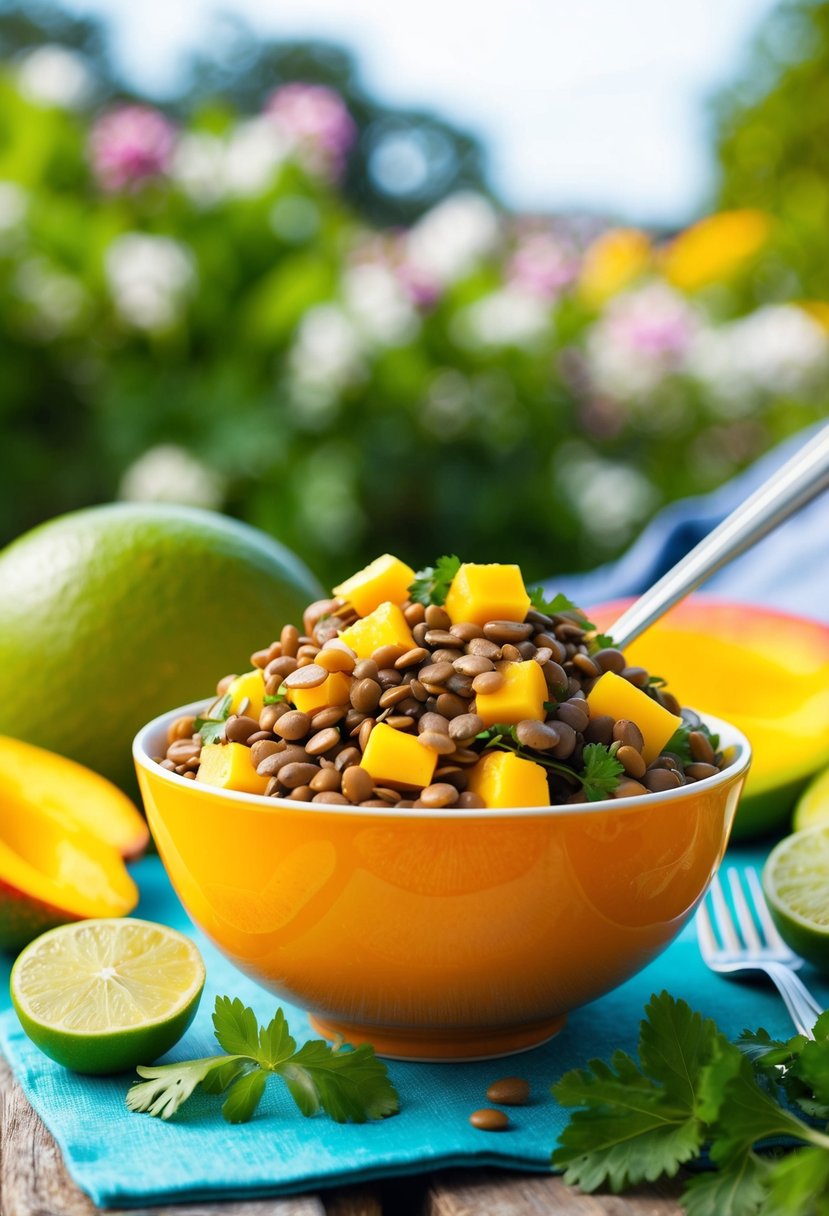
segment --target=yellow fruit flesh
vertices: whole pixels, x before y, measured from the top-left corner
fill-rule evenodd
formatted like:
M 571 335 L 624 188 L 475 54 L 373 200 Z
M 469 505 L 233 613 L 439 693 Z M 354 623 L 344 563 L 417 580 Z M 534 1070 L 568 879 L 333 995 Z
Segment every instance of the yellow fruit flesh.
M 468 789 L 480 796 L 487 808 L 549 806 L 549 792 L 546 774 L 542 766 L 508 752 L 493 750 L 484 756 L 472 769 L 469 776 Z
M 264 794 L 269 781 L 268 777 L 259 775 L 253 767 L 250 748 L 240 743 L 232 742 L 225 744 L 207 744 L 202 748 L 200 763 L 196 778 L 199 782 L 225 789 L 255 794 Z
M 55 814 L 5 794 L 0 800 L 0 882 L 3 886 L 5 899 L 31 900 L 51 907 L 56 913 L 52 924 L 62 910 L 67 920 L 82 917 L 123 916 L 134 908 L 138 899 L 138 892 L 117 851 L 97 836 Z M 0 925 L 5 913 L 0 900 Z
M 492 620 L 523 621 L 532 603 L 526 591 L 520 569 L 517 565 L 463 563 L 453 580 L 446 598 L 445 609 L 453 623 L 470 622 L 481 626 Z
M 288 690 L 288 699 L 295 708 L 301 712 L 312 715 L 325 708 L 347 704 L 352 681 L 350 676 L 342 672 L 333 672 L 319 685 L 313 688 Z
M 504 684 L 498 691 L 488 694 L 478 694 L 475 701 L 475 710 L 487 727 L 498 723 L 515 724 L 523 720 L 544 721 L 546 714 L 544 706 L 548 693 L 545 678 L 538 663 L 530 660 L 525 662 L 508 663 L 502 664 L 500 671 L 504 679 Z
M 333 589 L 335 595 L 346 600 L 361 617 L 365 617 L 384 602 L 403 603 L 408 597 L 408 590 L 415 578 L 414 570 L 394 556 L 386 554 L 378 558 L 368 566 Z
M 377 783 L 395 788 L 424 787 L 432 781 L 437 762 L 437 753 L 423 745 L 418 738 L 394 729 L 380 722 L 371 732 L 360 764 Z
M 379 648 L 389 645 L 398 646 L 406 650 L 414 648 L 415 644 L 411 631 L 400 607 L 392 602 L 384 602 L 368 615 L 341 632 L 340 639 L 353 650 L 359 659 L 367 659 Z
M 622 677 L 611 672 L 606 672 L 596 682 L 586 698 L 591 717 L 608 715 L 617 720 L 624 719 L 634 722 L 639 728 L 644 738 L 643 757 L 648 765 L 658 756 L 671 737 L 682 724 L 682 718 L 672 714 L 641 690 Z
M 41 808 L 85 829 L 117 850 L 123 857 L 134 857 L 143 852 L 149 838 L 146 822 L 130 799 L 115 786 L 95 772 L 57 754 L 15 738 L 0 735 L 0 803 L 13 801 L 24 817 L 29 813 L 22 808 Z
M 264 707 L 265 686 L 262 671 L 257 668 L 236 678 L 228 687 L 227 692 L 231 697 L 230 712 L 235 714 L 240 712 L 240 708 L 247 699 L 250 703 L 245 711 L 245 715 L 258 719 Z

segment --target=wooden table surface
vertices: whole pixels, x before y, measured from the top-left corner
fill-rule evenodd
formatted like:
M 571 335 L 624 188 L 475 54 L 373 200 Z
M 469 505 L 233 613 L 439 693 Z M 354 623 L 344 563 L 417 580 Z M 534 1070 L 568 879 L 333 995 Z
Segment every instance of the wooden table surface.
M 524 1216 L 543 1216 L 554 1212 L 558 1216 L 679 1216 L 678 1186 L 650 1187 L 623 1196 L 583 1195 L 566 1187 L 559 1177 L 483 1169 L 442 1171 L 435 1174 L 389 1180 L 300 1196 L 217 1203 L 198 1202 L 119 1212 L 113 1216 Z M 0 1213 L 4 1216 L 91 1216 L 99 1210 L 70 1180 L 54 1141 L 27 1101 L 4 1061 L 0 1057 Z

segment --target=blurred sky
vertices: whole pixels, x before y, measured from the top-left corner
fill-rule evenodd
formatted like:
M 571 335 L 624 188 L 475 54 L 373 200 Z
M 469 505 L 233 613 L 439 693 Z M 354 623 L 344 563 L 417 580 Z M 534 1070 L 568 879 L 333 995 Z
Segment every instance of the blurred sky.
M 501 0 L 243 0 L 225 0 L 222 9 L 243 15 L 255 29 L 289 37 L 316 36 L 338 41 L 355 52 L 366 87 L 383 102 L 432 108 L 480 137 L 488 151 L 492 183 L 505 202 L 521 210 L 589 209 L 649 223 L 680 224 L 704 206 L 713 176 L 708 101 L 719 86 L 730 82 L 741 65 L 751 35 L 773 0 Z M 106 15 L 113 24 L 120 63 L 142 85 L 163 92 L 175 84 L 177 58 L 185 48 L 209 40 L 214 0 L 64 0 L 71 11 Z

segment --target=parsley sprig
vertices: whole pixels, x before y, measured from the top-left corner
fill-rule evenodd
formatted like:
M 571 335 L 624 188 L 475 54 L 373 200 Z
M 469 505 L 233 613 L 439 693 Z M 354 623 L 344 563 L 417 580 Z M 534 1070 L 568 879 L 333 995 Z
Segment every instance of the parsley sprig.
M 196 717 L 194 727 L 195 731 L 199 733 L 204 744 L 215 743 L 222 735 L 225 723 L 230 715 L 232 700 L 230 694 L 226 694 L 211 705 L 205 715 Z
M 444 604 L 451 584 L 461 565 L 460 559 L 455 555 L 445 555 L 438 558 L 434 567 L 427 567 L 417 572 L 414 581 L 408 589 L 411 600 L 425 606 Z
M 561 1105 L 576 1108 L 552 1156 L 553 1164 L 563 1169 L 565 1181 L 589 1192 L 606 1185 L 615 1193 L 665 1175 L 673 1178 L 681 1166 L 700 1158 L 705 1147 L 715 1169 L 695 1176 L 684 1186 L 683 1203 L 689 1216 L 803 1216 L 825 1212 L 829 1182 L 829 1136 L 801 1118 L 798 1111 L 825 1120 L 829 1111 L 829 1012 L 816 1021 L 814 1042 L 799 1035 L 785 1043 L 773 1040 L 763 1031 L 744 1031 L 736 1045 L 729 1042 L 714 1023 L 664 991 L 651 997 L 641 1024 L 638 1060 L 618 1050 L 608 1063 L 598 1060 L 566 1074 L 552 1088 Z M 758 1144 L 781 1137 L 800 1146 L 788 1155 L 769 1158 L 757 1151 Z
M 281 1077 L 302 1114 L 309 1117 L 322 1109 L 337 1122 L 361 1122 L 393 1115 L 399 1108 L 398 1096 L 387 1075 L 385 1065 L 376 1059 L 372 1046 L 362 1045 L 354 1050 L 312 1039 L 298 1048 L 280 1007 L 267 1025 L 260 1026 L 253 1011 L 237 998 L 218 996 L 213 1015 L 215 1037 L 227 1054 L 158 1066 L 141 1066 L 136 1070 L 145 1080 L 132 1085 L 125 1100 L 129 1110 L 169 1119 L 198 1087 L 210 1094 L 227 1093 L 221 1112 L 230 1124 L 251 1120 L 271 1075 Z

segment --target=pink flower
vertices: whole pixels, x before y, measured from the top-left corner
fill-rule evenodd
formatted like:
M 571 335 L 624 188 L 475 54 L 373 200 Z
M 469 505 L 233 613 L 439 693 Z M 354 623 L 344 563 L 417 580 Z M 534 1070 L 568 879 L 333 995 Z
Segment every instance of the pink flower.
M 567 244 L 555 238 L 551 233 L 535 232 L 523 238 L 516 247 L 507 268 L 507 282 L 533 294 L 549 300 L 555 299 L 578 276 L 579 262 L 574 250 Z
M 295 144 L 312 170 L 328 177 L 337 179 L 344 171 L 347 153 L 355 142 L 357 131 L 356 125 L 340 95 L 326 86 L 296 82 L 282 86 L 273 92 L 266 103 L 266 112 Z
M 135 188 L 148 180 L 165 175 L 171 166 L 176 136 L 175 129 L 166 117 L 156 109 L 142 105 L 123 105 L 111 110 L 99 118 L 92 129 L 89 146 L 93 171 L 98 182 L 104 189 L 114 192 Z

